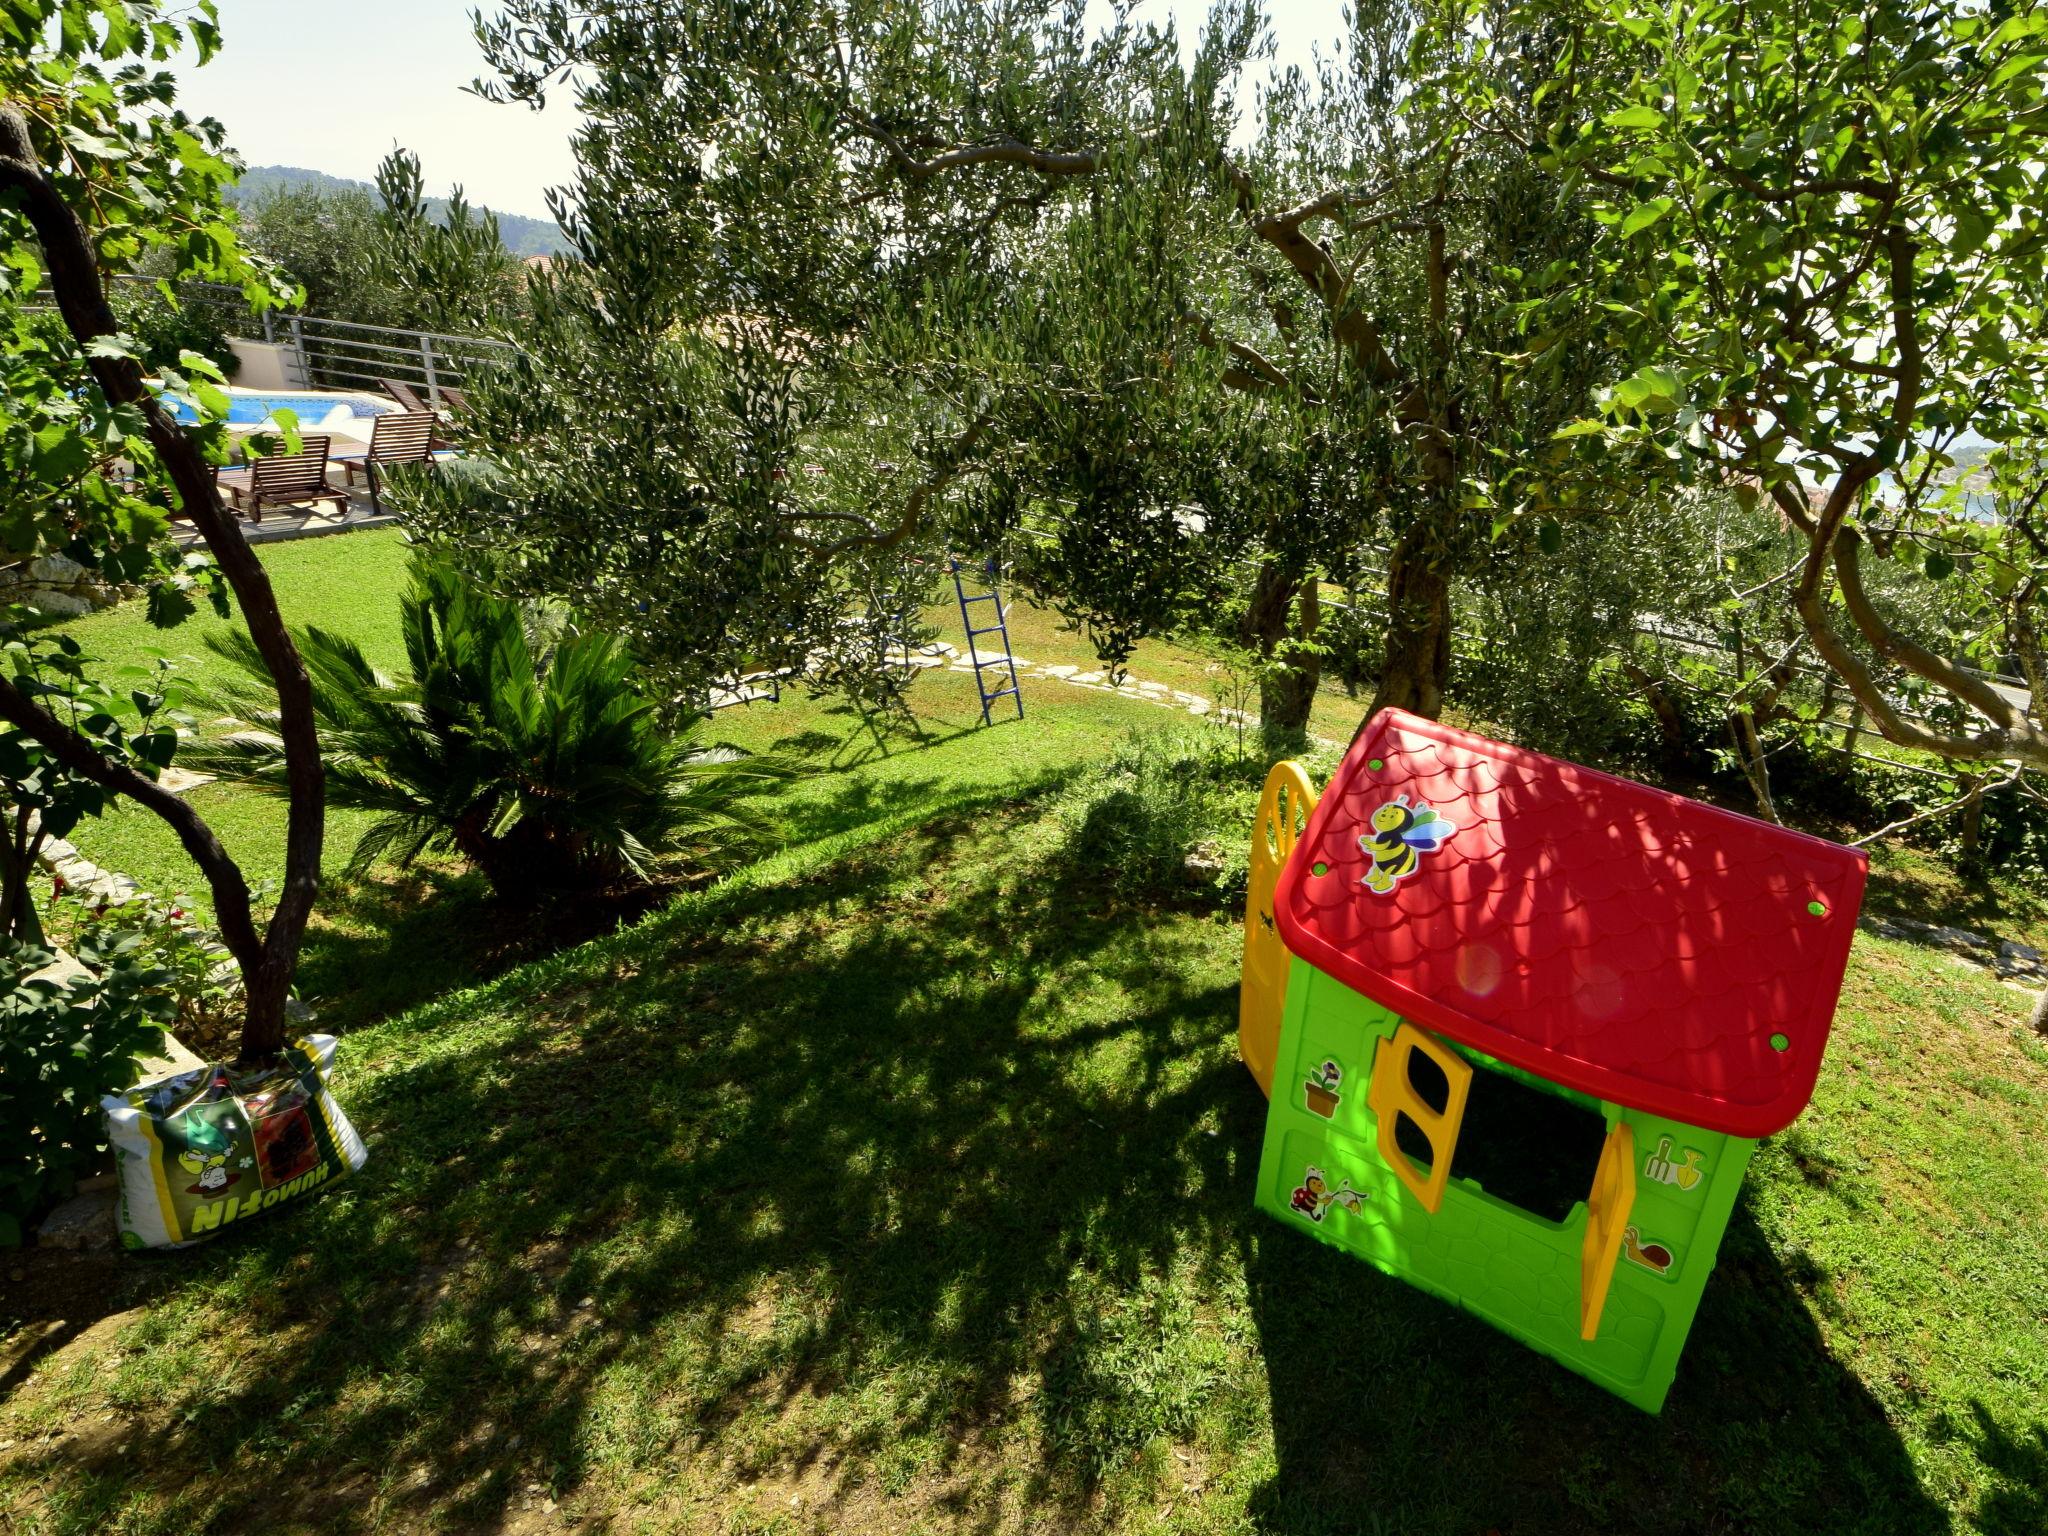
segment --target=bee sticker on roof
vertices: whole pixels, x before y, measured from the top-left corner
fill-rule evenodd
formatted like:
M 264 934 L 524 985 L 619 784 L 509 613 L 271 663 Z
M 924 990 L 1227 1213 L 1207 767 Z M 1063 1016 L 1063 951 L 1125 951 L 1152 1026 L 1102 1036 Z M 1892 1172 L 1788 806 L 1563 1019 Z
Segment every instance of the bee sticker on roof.
M 1377 894 L 1391 894 L 1398 882 L 1418 872 L 1422 854 L 1436 852 L 1459 828 L 1424 802 L 1411 803 L 1404 793 L 1373 811 L 1370 817 L 1371 832 L 1360 835 L 1359 844 L 1372 862 L 1361 883 Z

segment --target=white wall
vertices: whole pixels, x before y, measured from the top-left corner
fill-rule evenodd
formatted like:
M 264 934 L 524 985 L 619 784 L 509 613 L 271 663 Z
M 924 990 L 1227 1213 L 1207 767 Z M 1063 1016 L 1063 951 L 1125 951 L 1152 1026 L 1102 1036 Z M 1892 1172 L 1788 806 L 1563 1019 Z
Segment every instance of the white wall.
M 232 338 L 231 345 L 239 365 L 232 382 L 238 387 L 260 390 L 294 390 L 309 387 L 300 369 L 296 351 L 291 347 L 242 338 Z

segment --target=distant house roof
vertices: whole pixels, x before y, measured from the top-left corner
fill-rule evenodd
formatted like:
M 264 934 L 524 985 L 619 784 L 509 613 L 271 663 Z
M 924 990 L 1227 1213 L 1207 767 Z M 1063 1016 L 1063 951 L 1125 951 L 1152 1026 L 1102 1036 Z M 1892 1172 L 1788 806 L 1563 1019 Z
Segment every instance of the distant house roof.
M 1868 861 L 1860 852 L 1390 709 L 1373 718 L 1347 755 L 1282 873 L 1275 916 L 1290 952 L 1425 1028 L 1584 1093 L 1693 1125 L 1751 1137 L 1787 1126 L 1807 1104 L 1818 1074 L 1862 898 Z

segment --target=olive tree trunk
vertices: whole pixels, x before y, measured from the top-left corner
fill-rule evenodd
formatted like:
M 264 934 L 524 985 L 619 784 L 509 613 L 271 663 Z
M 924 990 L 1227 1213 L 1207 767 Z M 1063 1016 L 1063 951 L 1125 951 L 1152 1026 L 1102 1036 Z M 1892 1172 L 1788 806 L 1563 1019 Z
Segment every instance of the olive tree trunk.
M 1260 712 L 1263 731 L 1288 736 L 1306 733 L 1321 674 L 1322 656 L 1314 645 L 1320 625 L 1319 583 L 1312 573 L 1306 577 L 1271 558 L 1260 565 L 1244 621 L 1244 637 L 1260 656 Z
M 1387 625 L 1384 663 L 1370 713 L 1396 707 L 1428 719 L 1441 713 L 1450 670 L 1452 618 L 1450 579 L 1426 552 L 1420 529 L 1411 529 L 1395 542 L 1387 567 Z

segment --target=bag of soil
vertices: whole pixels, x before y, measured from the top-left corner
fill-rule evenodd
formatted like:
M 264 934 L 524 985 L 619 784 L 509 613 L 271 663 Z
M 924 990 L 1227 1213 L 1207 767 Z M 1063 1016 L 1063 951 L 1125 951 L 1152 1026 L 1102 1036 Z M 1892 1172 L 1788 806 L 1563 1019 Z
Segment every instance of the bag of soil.
M 212 1236 L 229 1224 L 317 1190 L 366 1161 L 363 1143 L 325 1085 L 336 1042 L 332 1036 L 311 1035 L 288 1047 L 275 1065 L 244 1072 L 217 1062 L 158 1079 L 102 1100 L 120 1175 L 118 1218 L 123 1246 L 132 1249 L 183 1247 Z

